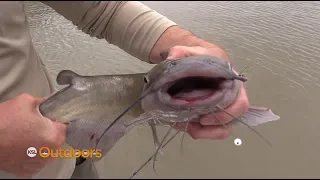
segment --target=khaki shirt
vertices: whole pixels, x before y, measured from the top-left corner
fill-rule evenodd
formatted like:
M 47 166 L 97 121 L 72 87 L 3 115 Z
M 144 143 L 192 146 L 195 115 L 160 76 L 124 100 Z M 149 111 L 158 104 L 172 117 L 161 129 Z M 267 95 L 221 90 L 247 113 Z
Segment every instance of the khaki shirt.
M 93 37 L 106 39 L 106 41 L 119 47 L 130 54 L 144 61 L 149 61 L 149 56 L 152 49 L 158 39 L 167 28 L 176 24 L 165 17 L 138 2 L 132 1 L 127 2 L 115 1 L 42 1 L 44 3 L 69 20 L 81 30 Z M 0 89 L 0 102 L 8 100 L 22 93 L 27 93 L 32 95 L 41 97 L 49 95 L 53 90 L 49 76 L 45 66 L 43 62 L 37 53 L 32 42 L 28 21 L 24 10 L 24 6 L 23 2 L 16 1 L 0 1 L 0 80 L 1 84 Z
M 85 33 L 97 38 L 104 39 L 108 42 L 117 46 L 132 55 L 144 61 L 149 61 L 149 56 L 152 49 L 158 39 L 167 28 L 176 24 L 165 17 L 138 2 L 131 1 L 127 2 L 115 1 L 44 1 L 43 3 L 49 6 L 70 21 L 81 30 Z M 33 44 L 23 2 L 15 1 L 0 1 L 0 99 L 0 103 L 7 100 L 11 99 L 20 94 L 25 93 L 40 97 L 46 96 L 53 92 L 53 87 L 46 67 L 37 53 Z M 35 177 L 40 178 L 69 178 L 73 172 L 75 161 L 58 159 L 57 162 L 47 167 Z M 0 178 L 10 177 L 10 176 L 0 171 Z

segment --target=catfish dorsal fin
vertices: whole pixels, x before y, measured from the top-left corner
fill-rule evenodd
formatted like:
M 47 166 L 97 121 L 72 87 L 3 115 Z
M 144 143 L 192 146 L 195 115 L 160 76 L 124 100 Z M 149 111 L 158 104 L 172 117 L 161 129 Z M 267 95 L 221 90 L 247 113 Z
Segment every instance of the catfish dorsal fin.
M 57 75 L 57 79 L 56 80 L 59 85 L 64 85 L 73 84 L 75 78 L 77 78 L 81 76 L 76 73 L 70 70 L 63 70 Z

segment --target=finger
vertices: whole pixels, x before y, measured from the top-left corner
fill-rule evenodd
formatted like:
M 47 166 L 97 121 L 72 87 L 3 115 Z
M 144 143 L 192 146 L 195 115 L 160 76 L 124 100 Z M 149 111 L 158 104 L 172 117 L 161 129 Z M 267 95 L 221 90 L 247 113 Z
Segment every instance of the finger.
M 41 160 L 44 162 L 37 161 L 39 162 L 35 163 L 25 166 L 23 166 L 23 171 L 26 172 L 31 172 L 35 173 L 39 171 L 46 166 L 46 164 L 50 161 L 48 161 L 44 159 Z
M 226 127 L 222 126 L 202 126 L 201 124 L 197 123 L 190 123 L 187 130 L 188 134 L 194 139 L 204 139 L 217 140 L 221 140 L 225 139 L 230 135 L 231 129 L 232 128 L 231 124 L 226 124 Z
M 174 46 L 176 47 L 172 47 L 169 51 L 168 58 L 166 59 L 170 59 L 172 60 L 181 58 L 191 56 L 199 55 L 203 54 L 208 54 L 208 50 L 199 46 L 188 47 L 186 46 Z
M 61 134 L 66 134 L 67 127 L 68 123 L 63 123 L 58 120 L 54 119 L 50 119 L 44 116 L 39 112 L 39 113 L 42 117 L 47 123 L 47 125 L 51 127 L 51 125 L 52 127 L 53 125 L 58 132 L 56 133 Z
M 49 95 L 44 97 L 46 99 L 47 99 L 55 94 L 55 93 L 58 91 L 54 92 Z
M 24 166 L 24 168 L 18 173 L 16 174 L 18 175 L 25 178 L 32 178 L 32 176 L 33 176 L 39 172 L 40 172 L 43 167 L 39 168 L 41 167 L 33 168 L 35 167 Z
M 67 125 L 57 121 L 53 121 L 53 123 L 57 130 L 59 134 L 66 134 L 67 130 Z M 64 142 L 64 139 L 62 139 L 60 140 Z
M 40 170 L 42 169 L 38 167 L 36 167 L 40 165 L 37 163 L 31 163 L 32 161 L 28 163 L 22 162 L 24 163 L 18 163 L 13 165 L 8 168 L 10 169 L 5 170 L 21 177 L 30 178 Z
M 44 97 L 34 97 L 35 101 L 35 102 L 38 106 L 40 104 L 45 100 L 47 99 Z
M 165 52 L 161 52 L 160 55 L 162 61 L 166 60 L 168 58 L 169 52 L 167 51 Z
M 62 147 L 66 142 L 67 129 L 66 125 L 54 121 L 46 120 L 46 127 L 42 128 L 46 131 L 44 132 L 39 132 L 42 133 L 42 147 L 48 147 L 54 151 L 55 151 Z M 49 163 L 55 159 L 57 159 L 53 157 L 49 157 L 44 160 L 46 160 L 48 164 Z
M 186 131 L 186 126 L 189 124 L 184 122 L 182 123 L 176 123 L 177 124 L 173 127 L 177 130 L 180 131 Z M 175 124 L 175 123 L 173 123 L 169 122 L 168 124 L 172 126 Z
M 43 97 L 33 97 L 35 98 L 37 103 L 39 104 L 43 102 L 45 100 L 54 95 L 56 92 L 51 93 L 50 95 Z
M 241 84 L 240 94 L 236 101 L 224 110 L 226 111 L 233 115 L 233 116 L 238 117 L 242 115 L 247 112 L 249 108 L 249 104 L 246 92 L 242 85 Z M 202 117 L 201 116 L 200 123 L 202 125 L 216 125 L 220 124 L 225 123 L 225 124 L 231 122 L 233 119 L 233 117 L 222 111 L 220 111 L 213 114 L 206 115 Z
M 188 46 L 173 46 L 169 51 L 168 58 L 166 59 L 173 60 L 189 56 L 204 55 L 208 55 L 217 57 L 226 61 L 230 62 L 230 60 L 229 58 L 223 49 L 217 47 L 213 48 L 204 48 L 200 46 L 186 47 Z
M 20 170 L 22 171 L 15 172 L 13 173 L 21 177 L 22 178 L 30 178 L 37 172 L 30 171 L 26 171 Z
M 57 92 L 54 92 L 49 95 L 44 97 L 34 97 L 35 106 L 37 107 L 38 113 L 42 115 L 40 112 L 39 107 L 40 109 L 40 104 L 42 103 L 47 99 L 55 94 Z

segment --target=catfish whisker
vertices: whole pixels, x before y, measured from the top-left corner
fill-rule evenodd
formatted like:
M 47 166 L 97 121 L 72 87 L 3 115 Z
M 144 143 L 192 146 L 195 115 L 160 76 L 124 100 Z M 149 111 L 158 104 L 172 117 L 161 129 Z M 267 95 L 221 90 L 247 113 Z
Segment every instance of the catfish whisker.
M 156 148 L 157 149 L 160 145 L 159 139 L 157 134 L 157 130 L 156 129 L 155 124 L 148 123 L 151 129 L 152 134 L 154 142 L 154 144 Z M 159 153 L 162 155 L 162 152 Z
M 183 142 L 186 131 L 187 133 L 188 126 L 191 120 L 188 120 L 183 133 L 181 141 L 180 148 L 181 154 L 183 150 Z M 191 111 L 191 109 L 188 110 Z
M 184 137 L 188 127 L 190 120 L 188 120 L 186 125 L 184 129 L 184 131 L 182 137 L 180 146 L 181 154 L 183 150 L 183 143 Z
M 147 161 L 144 161 L 146 162 L 142 165 L 135 171 L 134 172 L 129 178 L 130 179 L 131 179 L 139 172 L 140 172 L 141 169 L 145 166 L 152 160 L 155 155 L 156 154 L 154 154 L 150 156 Z M 161 147 L 163 148 L 177 136 L 175 135 L 178 135 L 181 131 L 178 130 L 163 146 Z
M 157 124 L 157 120 L 153 118 L 152 120 L 153 124 Z
M 96 145 L 95 149 L 97 149 L 97 147 L 100 142 L 102 138 L 105 134 L 120 118 L 124 115 L 135 105 L 145 97 L 146 97 L 147 93 L 146 95 L 142 96 L 126 109 L 109 125 L 99 138 Z
M 158 154 L 160 150 L 160 148 L 162 148 L 164 142 L 167 137 L 173 128 L 176 124 L 176 121 L 170 128 L 165 135 L 158 148 L 157 149 L 153 158 L 153 169 L 155 173 L 155 174 L 159 175 L 156 173 L 155 166 L 155 162 Z
M 228 128 L 226 124 L 214 113 L 216 112 L 213 112 L 210 108 L 209 110 L 215 117 L 220 123 L 221 124 L 222 124 L 225 129 L 228 130 L 229 130 L 229 133 L 230 133 L 233 138 L 236 138 L 232 132 L 232 130 L 231 132 Z
M 156 120 L 156 124 L 164 125 L 163 124 L 163 122 L 161 120 L 157 119 Z
M 131 126 L 135 126 L 141 123 L 142 124 L 149 123 L 147 122 L 152 120 L 152 117 L 146 117 L 148 118 L 144 118 L 133 122 L 129 124 L 126 124 L 124 125 L 126 128 Z
M 270 142 L 259 133 L 249 125 L 246 123 L 242 121 L 238 118 L 234 116 L 230 113 L 219 106 L 217 106 L 218 109 L 232 117 L 238 121 L 246 126 L 254 132 L 268 144 L 271 146 L 272 146 Z
M 113 127 L 114 124 L 124 115 L 133 107 L 139 102 L 143 99 L 148 95 L 154 91 L 158 90 L 159 88 L 154 90 L 153 91 L 151 87 L 153 87 L 152 85 L 145 91 L 146 92 L 142 95 L 133 103 L 118 116 L 106 129 L 98 139 L 96 145 L 95 149 L 97 149 L 97 147 L 100 142 L 102 138 L 108 130 L 112 127 Z
M 245 75 L 243 74 L 245 70 L 249 68 L 249 66 L 245 67 L 240 73 L 237 74 L 242 77 Z

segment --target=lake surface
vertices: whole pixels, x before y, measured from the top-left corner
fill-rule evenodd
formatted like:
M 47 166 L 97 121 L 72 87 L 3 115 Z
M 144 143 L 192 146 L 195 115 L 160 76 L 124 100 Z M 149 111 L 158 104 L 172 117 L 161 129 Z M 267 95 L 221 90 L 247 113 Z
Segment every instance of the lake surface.
M 243 141 L 241 146 L 235 146 L 231 137 L 224 141 L 194 140 L 187 136 L 184 141 L 184 148 L 182 154 L 180 150 L 181 136 L 172 142 L 155 166 L 159 177 L 153 171 L 151 163 L 138 174 L 135 178 L 314 178 L 320 178 L 320 120 L 319 116 L 320 88 L 320 2 L 315 1 L 311 2 L 261 2 L 215 2 L 206 1 L 190 2 L 186 1 L 176 2 L 152 1 L 143 3 L 163 14 L 207 41 L 213 42 L 224 48 L 238 71 L 249 65 L 246 76 L 250 79 L 246 85 L 251 105 L 270 107 L 277 114 L 282 117 L 279 121 L 259 126 L 255 129 L 271 142 L 272 148 L 250 130 L 242 127 L 233 127 L 234 134 Z M 35 45 L 41 57 L 47 65 L 54 78 L 62 69 L 70 69 L 80 74 L 85 75 L 146 72 L 153 66 L 142 62 L 125 53 L 117 47 L 110 45 L 104 40 L 93 38 L 80 31 L 68 21 L 48 7 L 38 2 L 26 2 L 26 8 Z M 128 178 L 154 151 L 150 128 L 146 126 L 136 128 L 121 140 L 99 164 L 98 170 L 103 178 Z M 163 136 L 167 128 L 162 128 L 160 132 Z

